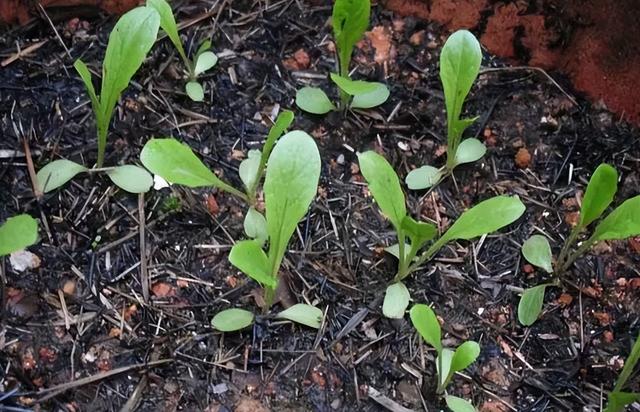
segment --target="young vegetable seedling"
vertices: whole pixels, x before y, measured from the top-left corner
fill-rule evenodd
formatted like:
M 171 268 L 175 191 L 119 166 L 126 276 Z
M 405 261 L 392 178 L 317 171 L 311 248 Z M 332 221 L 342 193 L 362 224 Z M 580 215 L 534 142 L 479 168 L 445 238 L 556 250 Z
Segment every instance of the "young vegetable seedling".
M 552 261 L 552 254 L 550 245 L 547 239 L 540 235 L 534 235 L 524 242 L 522 249 L 522 254 L 527 261 L 549 273 L 554 273 L 554 280 L 525 290 L 519 303 L 518 310 L 519 322 L 526 326 L 533 324 L 538 318 L 542 310 L 546 288 L 550 286 L 559 286 L 561 282 L 561 276 L 578 258 L 584 254 L 595 244 L 600 241 L 626 239 L 640 234 L 640 195 L 626 200 L 598 223 L 591 236 L 586 239 L 575 249 L 575 246 L 579 238 L 591 224 L 600 218 L 612 202 L 617 190 L 618 175 L 616 170 L 608 164 L 600 164 L 594 172 L 587 186 L 580 212 L 580 218 L 576 226 L 572 229 L 563 246 L 554 265 Z
M 412 323 L 426 343 L 432 346 L 437 351 L 436 365 L 437 377 L 438 375 L 436 394 L 443 394 L 451 381 L 455 373 L 464 370 L 476 360 L 480 353 L 480 347 L 478 343 L 474 341 L 465 341 L 454 350 L 443 347 L 442 340 L 442 336 L 440 324 L 434 312 L 429 306 L 422 304 L 415 304 L 410 311 L 410 316 Z M 476 411 L 471 403 L 461 398 L 446 394 L 444 397 L 448 407 L 455 412 Z
M 640 359 L 640 334 L 636 339 L 631 352 L 628 358 L 625 362 L 623 369 L 617 381 L 613 390 L 608 395 L 608 399 L 607 406 L 604 412 L 623 412 L 627 406 L 635 402 L 640 401 L 640 393 L 624 392 L 623 391 L 628 380 Z
M 217 64 L 218 58 L 211 50 L 211 41 L 207 40 L 201 43 L 195 55 L 192 60 L 188 58 L 178 33 L 178 28 L 171 7 L 167 1 L 163 0 L 147 0 L 147 6 L 155 9 L 160 14 L 160 26 L 165 32 L 175 47 L 182 59 L 188 72 L 188 81 L 185 86 L 185 90 L 187 94 L 193 101 L 200 102 L 204 100 L 204 90 L 202 86 L 198 81 L 199 76 L 212 68 Z
M 357 42 L 361 40 L 369 24 L 370 12 L 370 0 L 336 0 L 333 7 L 332 18 L 333 29 L 337 52 L 338 62 L 338 73 L 330 73 L 330 78 L 338 87 L 340 91 L 340 99 L 339 108 L 334 105 L 324 91 L 319 88 L 306 86 L 296 92 L 296 103 L 299 108 L 307 112 L 315 114 L 325 114 L 333 110 L 352 108 L 365 109 L 375 107 L 385 102 L 389 96 L 389 91 L 386 85 L 378 82 L 370 82 L 359 80 L 350 80 L 349 67 L 353 50 Z
M 21 214 L 7 219 L 0 227 L 0 256 L 8 255 L 14 252 L 22 250 L 36 243 L 38 239 L 38 222 L 28 214 Z
M 461 164 L 474 162 L 480 159 L 486 152 L 486 146 L 476 138 L 469 138 L 462 140 L 463 133 L 477 118 L 461 118 L 463 104 L 472 86 L 478 75 L 482 57 L 480 45 L 474 35 L 466 30 L 459 30 L 451 35 L 445 43 L 440 56 L 440 77 L 444 92 L 447 120 L 447 160 L 445 166 L 438 168 L 427 165 L 413 170 L 407 175 L 405 180 L 408 187 L 413 190 L 426 189 L 435 186 L 442 180 L 453 172 L 454 168 Z
M 314 140 L 303 131 L 292 131 L 283 136 L 275 146 L 267 164 L 264 188 L 266 215 L 266 229 L 267 239 L 259 240 L 254 239 L 237 242 L 232 248 L 229 258 L 230 262 L 248 276 L 263 286 L 265 304 L 262 311 L 266 314 L 272 305 L 280 279 L 279 275 L 280 267 L 290 239 L 299 221 L 303 218 L 316 194 L 320 171 L 320 156 Z M 253 313 L 242 309 L 233 308 L 220 312 L 212 320 L 212 326 L 221 331 L 232 331 L 241 329 L 250 325 L 254 319 Z M 279 313 L 274 317 L 289 320 L 315 328 L 320 328 L 322 312 L 319 308 L 305 304 L 296 304 Z M 268 253 L 263 250 L 262 246 L 265 240 L 269 242 Z
M 187 145 L 183 144 L 172 138 L 151 139 L 146 143 L 141 152 L 140 159 L 144 166 L 153 173 L 161 177 L 170 183 L 183 185 L 191 188 L 212 186 L 229 193 L 248 203 L 250 207 L 245 217 L 244 226 L 246 234 L 252 238 L 264 241 L 266 237 L 266 222 L 264 216 L 255 209 L 257 201 L 257 190 L 265 172 L 265 167 L 276 142 L 293 122 L 294 116 L 292 112 L 285 110 L 279 114 L 269 132 L 262 150 L 250 150 L 246 159 L 242 161 L 239 167 L 239 174 L 245 188 L 244 192 L 221 180 L 199 159 Z
M 92 169 L 68 160 L 56 160 L 48 164 L 37 173 L 37 189 L 44 193 L 54 190 L 63 185 L 80 173 L 106 172 L 114 184 L 126 191 L 134 193 L 148 192 L 153 183 L 152 176 L 142 168 L 131 165 L 112 167 L 103 167 L 109 126 L 115 107 L 122 93 L 143 62 L 156 39 L 160 20 L 158 13 L 151 7 L 138 7 L 126 13 L 119 19 L 110 35 L 103 63 L 102 82 L 100 95 L 97 95 L 93 86 L 91 73 L 85 64 L 79 59 L 73 64 L 87 88 L 96 119 L 98 143 L 98 155 L 96 167 Z
M 434 241 L 422 254 L 418 254 L 429 242 L 436 238 L 437 230 L 435 226 L 429 223 L 417 221 L 407 213 L 404 193 L 401 188 L 399 178 L 389 163 L 380 155 L 372 151 L 358 154 L 361 172 L 368 184 L 368 188 L 383 214 L 390 220 L 396 231 L 399 242 L 386 250 L 397 257 L 399 261 L 397 272 L 392 284 L 388 286 L 383 305 L 383 314 L 390 318 L 402 318 L 409 303 L 410 295 L 402 280 L 432 258 L 447 243 L 456 240 L 469 240 L 495 231 L 514 222 L 524 213 L 525 207 L 517 196 L 497 196 L 484 201 L 463 213 L 445 233 Z

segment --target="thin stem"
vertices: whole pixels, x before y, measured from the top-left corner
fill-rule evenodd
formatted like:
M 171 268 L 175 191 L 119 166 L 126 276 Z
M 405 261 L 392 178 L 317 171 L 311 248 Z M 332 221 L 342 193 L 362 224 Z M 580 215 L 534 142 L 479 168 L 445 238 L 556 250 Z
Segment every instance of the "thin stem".
M 264 292 L 265 305 L 262 309 L 264 315 L 268 312 L 274 301 L 276 288 L 272 288 L 265 285 Z
M 248 203 L 251 203 L 249 198 L 246 194 L 230 185 L 224 182 L 220 181 L 219 185 L 218 183 L 218 188 L 231 194 L 234 195 L 239 198 Z
M 576 225 L 572 230 L 569 235 L 569 236 L 565 241 L 560 253 L 558 257 L 557 266 L 561 269 L 560 272 L 563 272 L 566 265 L 567 254 L 569 253 L 569 249 L 574 245 L 579 235 L 583 228 L 582 226 Z
M 567 256 L 561 265 L 559 263 L 559 273 L 556 275 L 559 275 L 563 273 L 581 256 L 596 242 L 590 238 L 585 241 L 581 246 L 572 253 Z
M 441 395 L 444 391 L 442 376 L 443 371 L 442 358 L 442 353 L 438 353 L 438 371 L 437 375 L 438 383 L 436 393 Z
M 427 261 L 431 260 L 436 253 L 440 250 L 447 240 L 441 237 L 439 240 L 432 244 L 432 245 L 426 252 L 422 253 L 418 259 L 410 265 L 405 276 L 403 277 L 407 276 L 414 271 L 420 266 Z
M 98 138 L 98 156 L 96 166 L 97 169 L 102 168 L 104 162 L 106 149 L 108 126 L 108 121 L 106 128 L 100 126 L 102 122 L 100 119 L 97 119 L 98 127 L 97 125 L 98 131 L 97 130 Z
M 402 229 L 397 229 L 398 247 L 398 256 L 399 262 L 398 271 L 398 275 L 406 273 L 407 268 L 407 262 L 405 254 L 405 250 L 406 246 L 405 241 L 405 237 Z

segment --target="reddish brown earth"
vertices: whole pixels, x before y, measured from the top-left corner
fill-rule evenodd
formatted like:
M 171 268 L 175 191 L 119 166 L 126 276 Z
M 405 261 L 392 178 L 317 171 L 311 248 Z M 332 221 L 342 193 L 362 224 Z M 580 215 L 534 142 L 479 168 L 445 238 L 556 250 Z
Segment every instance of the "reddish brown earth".
M 43 7 L 91 6 L 98 7 L 110 13 L 122 13 L 137 5 L 140 0 L 39 0 Z M 0 22 L 12 24 L 17 22 L 26 23 L 31 17 L 37 9 L 38 2 L 31 0 L 0 0 Z
M 640 3 L 634 0 L 609 1 L 605 0 L 577 0 L 519 1 L 515 2 L 479 0 L 385 0 L 386 7 L 402 15 L 412 15 L 422 19 L 432 20 L 444 25 L 451 30 L 462 28 L 472 29 L 481 35 L 481 42 L 490 52 L 518 64 L 526 64 L 547 69 L 556 69 L 566 74 L 572 81 L 576 90 L 584 93 L 594 101 L 602 101 L 622 118 L 640 125 L 640 101 L 633 92 L 640 77 L 640 29 L 637 24 L 640 19 Z

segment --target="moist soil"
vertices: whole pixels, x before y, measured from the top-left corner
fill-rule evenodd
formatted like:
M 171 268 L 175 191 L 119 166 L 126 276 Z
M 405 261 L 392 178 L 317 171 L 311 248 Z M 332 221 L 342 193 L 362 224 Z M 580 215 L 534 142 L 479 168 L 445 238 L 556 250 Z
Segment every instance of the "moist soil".
M 259 311 L 260 289 L 228 263 L 227 255 L 234 241 L 242 238 L 243 203 L 213 189 L 164 188 L 139 197 L 120 191 L 105 176 L 80 176 L 61 189 L 35 198 L 28 165 L 32 161 L 36 170 L 53 159 L 65 158 L 92 166 L 96 157 L 95 124 L 88 97 L 71 64 L 80 57 L 98 74 L 113 19 L 90 13 L 71 19 L 67 12 L 2 33 L 1 58 L 5 61 L 31 45 L 42 43 L 0 69 L 0 221 L 21 212 L 40 219 L 40 243 L 28 249 L 42 260 L 37 268 L 18 273 L 6 257 L 0 266 L 2 297 L 0 407 L 8 410 L 123 411 L 307 411 L 439 410 L 446 407 L 434 393 L 434 351 L 422 342 L 406 319 L 390 321 L 381 316 L 381 296 L 397 264 L 382 249 L 396 241 L 392 228 L 373 203 L 357 165 L 356 152 L 372 149 L 386 156 L 402 178 L 415 166 L 445 163 L 444 102 L 437 69 L 438 53 L 448 33 L 444 28 L 373 7 L 371 29 L 354 54 L 354 78 L 386 82 L 392 93 L 388 102 L 372 110 L 316 116 L 301 113 L 294 106 L 295 90 L 310 83 L 337 95 L 325 76 L 336 66 L 329 24 L 330 7 L 319 2 L 237 2 L 175 4 L 188 50 L 194 51 L 202 39 L 211 38 L 220 63 L 205 77 L 205 103 L 193 103 L 184 94 L 183 66 L 167 38 L 158 42 L 122 98 L 112 123 L 106 165 L 138 163 L 139 150 L 150 137 L 172 136 L 188 144 L 219 176 L 239 186 L 238 165 L 249 149 L 260 147 L 269 127 L 267 119 L 285 107 L 296 111 L 295 127 L 314 135 L 324 163 L 317 198 L 293 237 L 281 271 L 284 280 L 273 311 L 299 301 L 314 304 L 325 311 L 323 326 L 317 331 L 260 315 L 253 327 L 237 333 L 218 333 L 209 325 L 214 313 L 233 306 Z M 603 161 L 614 165 L 621 175 L 616 203 L 639 193 L 640 155 L 637 130 L 574 94 L 563 77 L 509 66 L 490 55 L 485 55 L 483 70 L 464 109 L 480 118 L 467 132 L 485 142 L 489 151 L 481 161 L 464 167 L 430 193 L 407 191 L 409 211 L 445 230 L 466 208 L 497 194 L 519 195 L 528 208 L 524 216 L 504 230 L 472 241 L 450 244 L 406 282 L 414 302 L 432 304 L 442 321 L 446 347 L 473 338 L 483 347 L 478 361 L 455 378 L 448 392 L 469 399 L 482 411 L 598 410 L 620 371 L 639 329 L 640 239 L 605 243 L 574 264 L 559 287 L 548 290 L 542 318 L 528 329 L 517 322 L 518 293 L 549 278 L 524 262 L 518 248 L 531 233 L 547 234 L 556 254 L 577 215 L 583 191 L 592 171 Z M 152 286 L 146 291 L 140 280 L 145 266 Z M 636 378 L 630 389 L 640 389 Z

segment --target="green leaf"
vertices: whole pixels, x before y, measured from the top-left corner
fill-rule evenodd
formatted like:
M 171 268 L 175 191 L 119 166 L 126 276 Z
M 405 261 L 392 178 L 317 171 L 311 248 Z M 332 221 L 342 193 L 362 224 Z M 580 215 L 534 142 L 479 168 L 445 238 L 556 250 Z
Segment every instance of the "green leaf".
M 543 269 L 549 273 L 553 273 L 552 260 L 552 252 L 548 241 L 543 235 L 533 235 L 523 243 L 521 251 L 523 255 L 528 262 L 533 265 Z
M 627 381 L 632 374 L 637 364 L 640 359 L 640 335 L 638 335 L 629 356 L 626 360 L 622 371 L 619 376 L 614 388 L 614 392 L 622 390 L 626 384 Z
M 408 173 L 405 179 L 405 182 L 410 190 L 419 190 L 426 189 L 435 185 L 441 180 L 443 171 L 432 166 L 426 165 L 413 170 Z
M 312 328 L 319 329 L 322 323 L 323 313 L 319 308 L 305 304 L 296 304 L 277 314 L 276 317 L 282 319 L 286 319 Z
M 444 91 L 447 115 L 448 139 L 458 139 L 465 126 L 458 125 L 463 104 L 478 74 L 482 58 L 481 46 L 473 34 L 466 30 L 459 30 L 452 34 L 445 43 L 441 52 L 440 61 L 440 76 Z
M 165 138 L 161 139 L 152 139 L 147 142 L 143 148 L 140 155 L 140 159 L 144 166 L 153 173 L 160 176 L 169 182 L 194 188 L 206 186 L 222 186 L 223 182 L 201 162 L 187 145 L 183 144 L 172 138 Z
M 456 166 L 465 163 L 469 163 L 474 162 L 478 160 L 484 156 L 486 152 L 486 146 L 481 142 L 477 139 L 473 138 L 469 138 L 462 141 L 458 146 L 456 150 L 454 161 Z
M 290 239 L 299 221 L 303 218 L 316 194 L 320 172 L 320 156 L 315 141 L 307 133 L 300 131 L 291 131 L 283 136 L 276 144 L 269 158 L 264 185 L 266 217 L 270 242 L 269 255 L 273 272 L 277 272 L 280 265 Z
M 153 178 L 145 169 L 132 165 L 123 165 L 108 171 L 107 174 L 114 184 L 126 191 L 132 193 L 146 193 L 153 185 Z
M 247 158 L 242 161 L 239 166 L 239 175 L 243 183 L 248 190 L 251 190 L 254 186 L 259 175 L 258 174 L 261 162 L 261 154 L 260 150 L 254 150 L 249 150 Z
M 531 288 L 525 289 L 518 306 L 518 318 L 521 324 L 525 326 L 530 326 L 537 320 L 542 310 L 545 292 L 547 284 L 543 284 Z
M 525 209 L 524 205 L 517 196 L 496 196 L 480 203 L 463 213 L 438 241 L 443 244 L 451 240 L 458 239 L 463 239 L 468 240 L 497 230 L 512 223 L 516 220 L 524 213 Z
M 218 58 L 213 52 L 209 51 L 205 51 L 198 56 L 196 61 L 194 73 L 196 76 L 207 71 L 213 67 L 217 64 Z
M 80 76 L 86 88 L 90 98 L 92 105 L 93 110 L 97 117 L 101 111 L 100 102 L 98 97 L 95 91 L 92 81 L 92 76 L 90 72 L 84 62 L 79 59 L 74 62 L 74 67 Z
M 477 412 L 476 408 L 468 401 L 462 398 L 450 395 L 445 395 L 445 401 L 449 409 L 454 412 Z
M 246 235 L 254 239 L 259 242 L 260 246 L 264 245 L 264 244 L 268 238 L 268 232 L 266 220 L 264 216 L 254 208 L 250 207 L 248 210 L 244 220 L 244 230 Z
M 433 310 L 429 306 L 422 304 L 415 304 L 410 311 L 410 317 L 413 325 L 425 341 L 430 345 L 435 348 L 438 353 L 442 353 L 441 330 L 439 322 Z
M 64 159 L 60 159 L 49 163 L 39 170 L 36 176 L 37 188 L 41 192 L 46 193 L 56 189 L 62 186 L 78 174 L 88 170 L 86 167 L 71 161 Z
M 598 224 L 590 240 L 593 241 L 625 239 L 634 236 L 640 235 L 640 195 L 625 201 Z
M 158 13 L 160 17 L 160 26 L 165 32 L 184 61 L 188 61 L 188 59 L 185 52 L 178 33 L 178 28 L 170 4 L 164 0 L 147 0 L 146 5 L 155 9 Z
M 200 102 L 204 100 L 204 90 L 201 84 L 196 81 L 189 81 L 185 86 L 185 90 L 190 99 L 196 102 Z
M 246 310 L 236 308 L 232 308 L 219 312 L 212 318 L 211 323 L 214 328 L 223 332 L 229 332 L 243 329 L 249 326 L 253 323 L 254 317 L 253 313 Z
M 377 88 L 375 83 L 359 80 L 351 80 L 350 78 L 341 76 L 341 75 L 334 73 L 330 73 L 330 77 L 333 82 L 343 91 L 348 94 L 352 96 L 360 95 L 374 91 Z
M 333 7 L 332 16 L 332 22 L 334 35 L 338 52 L 340 67 L 340 75 L 347 75 L 353 48 L 357 42 L 361 40 L 369 24 L 370 12 L 370 0 L 336 0 Z
M 480 353 L 480 346 L 474 341 L 466 341 L 460 345 L 455 351 L 452 359 L 451 366 L 452 373 L 464 370 L 469 366 L 476 360 Z
M 402 221 L 401 227 L 405 234 L 410 237 L 412 244 L 420 245 L 418 248 L 428 241 L 433 239 L 437 234 L 437 228 L 432 224 L 424 222 L 420 222 L 407 215 Z
M 607 164 L 603 163 L 598 166 L 594 172 L 589 182 L 584 196 L 582 201 L 582 205 L 580 213 L 580 227 L 585 227 L 600 217 L 605 210 L 612 202 L 617 190 L 617 185 L 618 175 L 616 169 Z
M 640 393 L 616 392 L 610 392 L 608 396 L 608 400 L 606 408 L 603 412 L 624 412 L 627 406 L 635 402 L 640 401 Z
M 102 119 L 104 123 L 101 127 L 106 131 L 114 108 L 122 92 L 128 85 L 131 79 L 140 67 L 157 38 L 160 22 L 160 16 L 154 8 L 148 7 L 138 7 L 122 15 L 116 24 L 110 35 L 103 63 L 103 74 L 100 100 L 103 114 Z
M 399 259 L 400 254 L 399 249 L 399 245 L 400 244 L 396 243 L 385 248 L 384 250 L 388 253 L 394 256 L 398 259 Z M 406 259 L 409 255 L 411 245 L 409 243 L 405 243 L 405 247 L 404 251 L 405 253 L 405 257 Z
M 202 54 L 206 51 L 208 51 L 212 46 L 212 42 L 209 40 L 204 40 L 199 46 L 195 56 L 196 56 L 196 59 Z
M 439 386 L 443 388 L 446 387 L 451 379 L 453 372 L 451 368 L 454 353 L 451 349 L 444 348 L 439 354 L 436 359 L 436 369 L 438 374 L 439 382 Z M 439 369 L 442 365 L 442 370 Z
M 386 85 L 381 83 L 372 83 L 375 87 L 372 91 L 354 96 L 351 102 L 350 107 L 355 108 L 366 109 L 378 106 L 384 103 L 388 99 L 390 92 Z
M 387 287 L 383 303 L 382 310 L 385 317 L 395 319 L 402 319 L 409 304 L 410 294 L 405 285 L 401 282 L 396 282 Z
M 269 259 L 257 241 L 253 240 L 246 240 L 235 243 L 231 251 L 229 257 L 229 262 L 248 276 L 260 283 L 274 289 L 277 284 L 277 280 L 271 273 Z
M 402 191 L 398 177 L 393 169 L 386 159 L 373 151 L 369 151 L 358 154 L 358 158 L 361 172 L 367 181 L 369 190 L 378 204 L 382 212 L 392 223 L 397 230 L 401 227 L 402 221 L 406 215 L 406 209 L 404 193 Z
M 7 255 L 17 251 L 23 250 L 27 247 L 36 243 L 38 239 L 38 222 L 28 214 L 21 214 L 7 219 L 0 227 L 0 256 Z
M 278 138 L 289 128 L 292 123 L 294 119 L 294 113 L 288 110 L 283 110 L 278 116 L 275 121 L 273 125 L 270 129 L 265 142 L 263 149 L 263 156 L 266 162 Z
M 323 90 L 313 87 L 304 87 L 296 92 L 296 105 L 302 110 L 314 114 L 325 114 L 337 108 L 334 105 L 329 99 Z

